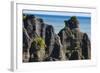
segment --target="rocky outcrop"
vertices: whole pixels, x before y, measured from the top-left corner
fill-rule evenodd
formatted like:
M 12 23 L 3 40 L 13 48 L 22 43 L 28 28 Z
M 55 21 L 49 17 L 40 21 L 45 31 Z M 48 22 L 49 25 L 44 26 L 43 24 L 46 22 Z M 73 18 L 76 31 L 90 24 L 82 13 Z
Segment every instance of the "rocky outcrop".
M 79 24 L 79 20 L 78 22 L 77 17 L 73 16 L 68 20 L 63 21 L 65 22 L 65 26 L 64 28 L 60 30 L 58 34 L 55 33 L 54 28 L 52 25 L 48 24 L 45 23 L 42 18 L 37 18 L 36 16 L 32 15 L 25 15 L 24 13 L 23 18 L 23 62 L 35 62 L 46 61 L 50 61 L 67 60 L 76 60 L 85 59 L 89 59 L 91 58 L 91 54 L 90 52 L 91 48 L 90 45 L 90 41 L 87 34 L 80 31 Z
M 91 58 L 90 54 L 91 52 L 90 41 L 87 34 L 80 31 L 79 24 L 79 20 L 78 22 L 77 17 L 74 16 L 72 17 L 67 21 L 65 21 L 65 26 L 58 34 L 60 37 L 60 39 L 64 49 L 65 49 L 66 53 L 65 51 L 66 57 L 68 60 L 73 60 L 86 59 L 90 59 Z

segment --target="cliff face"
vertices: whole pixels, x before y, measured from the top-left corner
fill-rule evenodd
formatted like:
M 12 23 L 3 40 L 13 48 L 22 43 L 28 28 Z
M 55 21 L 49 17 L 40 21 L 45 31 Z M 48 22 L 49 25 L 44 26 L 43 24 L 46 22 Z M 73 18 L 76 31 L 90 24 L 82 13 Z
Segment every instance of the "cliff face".
M 90 41 L 87 34 L 80 31 L 79 24 L 79 20 L 78 22 L 77 17 L 73 16 L 68 20 L 63 21 L 65 22 L 65 26 L 64 28 L 60 30 L 58 34 L 55 33 L 54 28 L 52 25 L 46 24 L 43 20 L 43 19 L 35 17 L 34 15 L 23 15 L 24 19 L 23 17 L 23 62 L 32 62 L 49 61 L 66 60 L 75 60 L 86 59 L 90 59 L 91 57 L 91 52 Z
M 73 60 L 86 59 L 90 59 L 91 58 L 90 51 L 91 53 L 90 41 L 87 34 L 80 31 L 79 24 L 79 20 L 78 22 L 77 17 L 74 16 L 72 17 L 67 21 L 65 21 L 65 26 L 58 34 L 60 37 L 60 39 L 62 43 L 63 47 L 66 51 L 65 53 L 68 60 Z

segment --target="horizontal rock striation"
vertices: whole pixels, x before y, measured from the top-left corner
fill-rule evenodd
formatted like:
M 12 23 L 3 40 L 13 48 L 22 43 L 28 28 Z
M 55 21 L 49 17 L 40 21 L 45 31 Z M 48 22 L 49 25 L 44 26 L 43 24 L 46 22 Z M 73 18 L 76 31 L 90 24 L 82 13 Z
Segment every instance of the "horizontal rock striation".
M 23 14 L 23 55 L 22 53 L 23 57 L 23 62 L 34 62 L 51 61 L 56 61 L 73 60 L 78 60 L 91 59 L 91 44 L 88 36 L 87 33 L 85 33 L 81 32 L 79 26 L 79 22 L 76 16 L 72 16 L 69 20 L 64 20 L 65 26 L 65 27 L 60 30 L 58 34 L 55 33 L 54 28 L 52 25 L 48 24 L 45 23 L 42 18 L 37 18 L 36 16 L 32 15 L 27 15 Z

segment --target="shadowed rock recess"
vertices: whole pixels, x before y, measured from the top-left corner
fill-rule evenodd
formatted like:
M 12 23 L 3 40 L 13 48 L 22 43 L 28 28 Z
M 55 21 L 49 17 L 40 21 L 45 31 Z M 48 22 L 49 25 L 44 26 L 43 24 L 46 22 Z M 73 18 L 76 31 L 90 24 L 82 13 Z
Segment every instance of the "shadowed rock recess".
M 79 22 L 76 16 L 71 16 L 69 20 L 64 20 L 65 27 L 60 30 L 58 34 L 55 33 L 54 28 L 52 25 L 48 24 L 45 23 L 42 18 L 39 18 L 33 15 L 23 14 L 23 50 L 22 48 L 23 52 L 22 54 L 23 58 L 23 62 L 34 62 L 51 61 L 63 61 L 67 60 L 65 61 L 72 60 L 82 60 L 91 59 L 91 46 L 89 38 L 87 34 L 88 33 L 85 33 L 81 32 L 79 26 Z

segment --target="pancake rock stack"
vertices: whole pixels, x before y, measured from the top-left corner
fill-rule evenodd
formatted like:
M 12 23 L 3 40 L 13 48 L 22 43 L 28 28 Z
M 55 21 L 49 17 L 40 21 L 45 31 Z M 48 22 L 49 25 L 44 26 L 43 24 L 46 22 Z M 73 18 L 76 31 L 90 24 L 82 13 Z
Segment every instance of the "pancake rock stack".
M 44 22 L 42 18 L 37 18 L 37 17 L 33 15 L 23 14 L 23 62 L 35 62 L 48 61 L 52 61 L 75 60 L 79 60 L 90 59 L 91 57 L 91 46 L 89 38 L 87 34 L 88 33 L 85 33 L 81 32 L 79 26 L 79 22 L 76 16 L 72 16 L 69 20 L 64 20 L 65 26 L 65 27 L 60 30 L 58 34 L 56 32 L 55 34 L 54 28 L 53 26 Z

